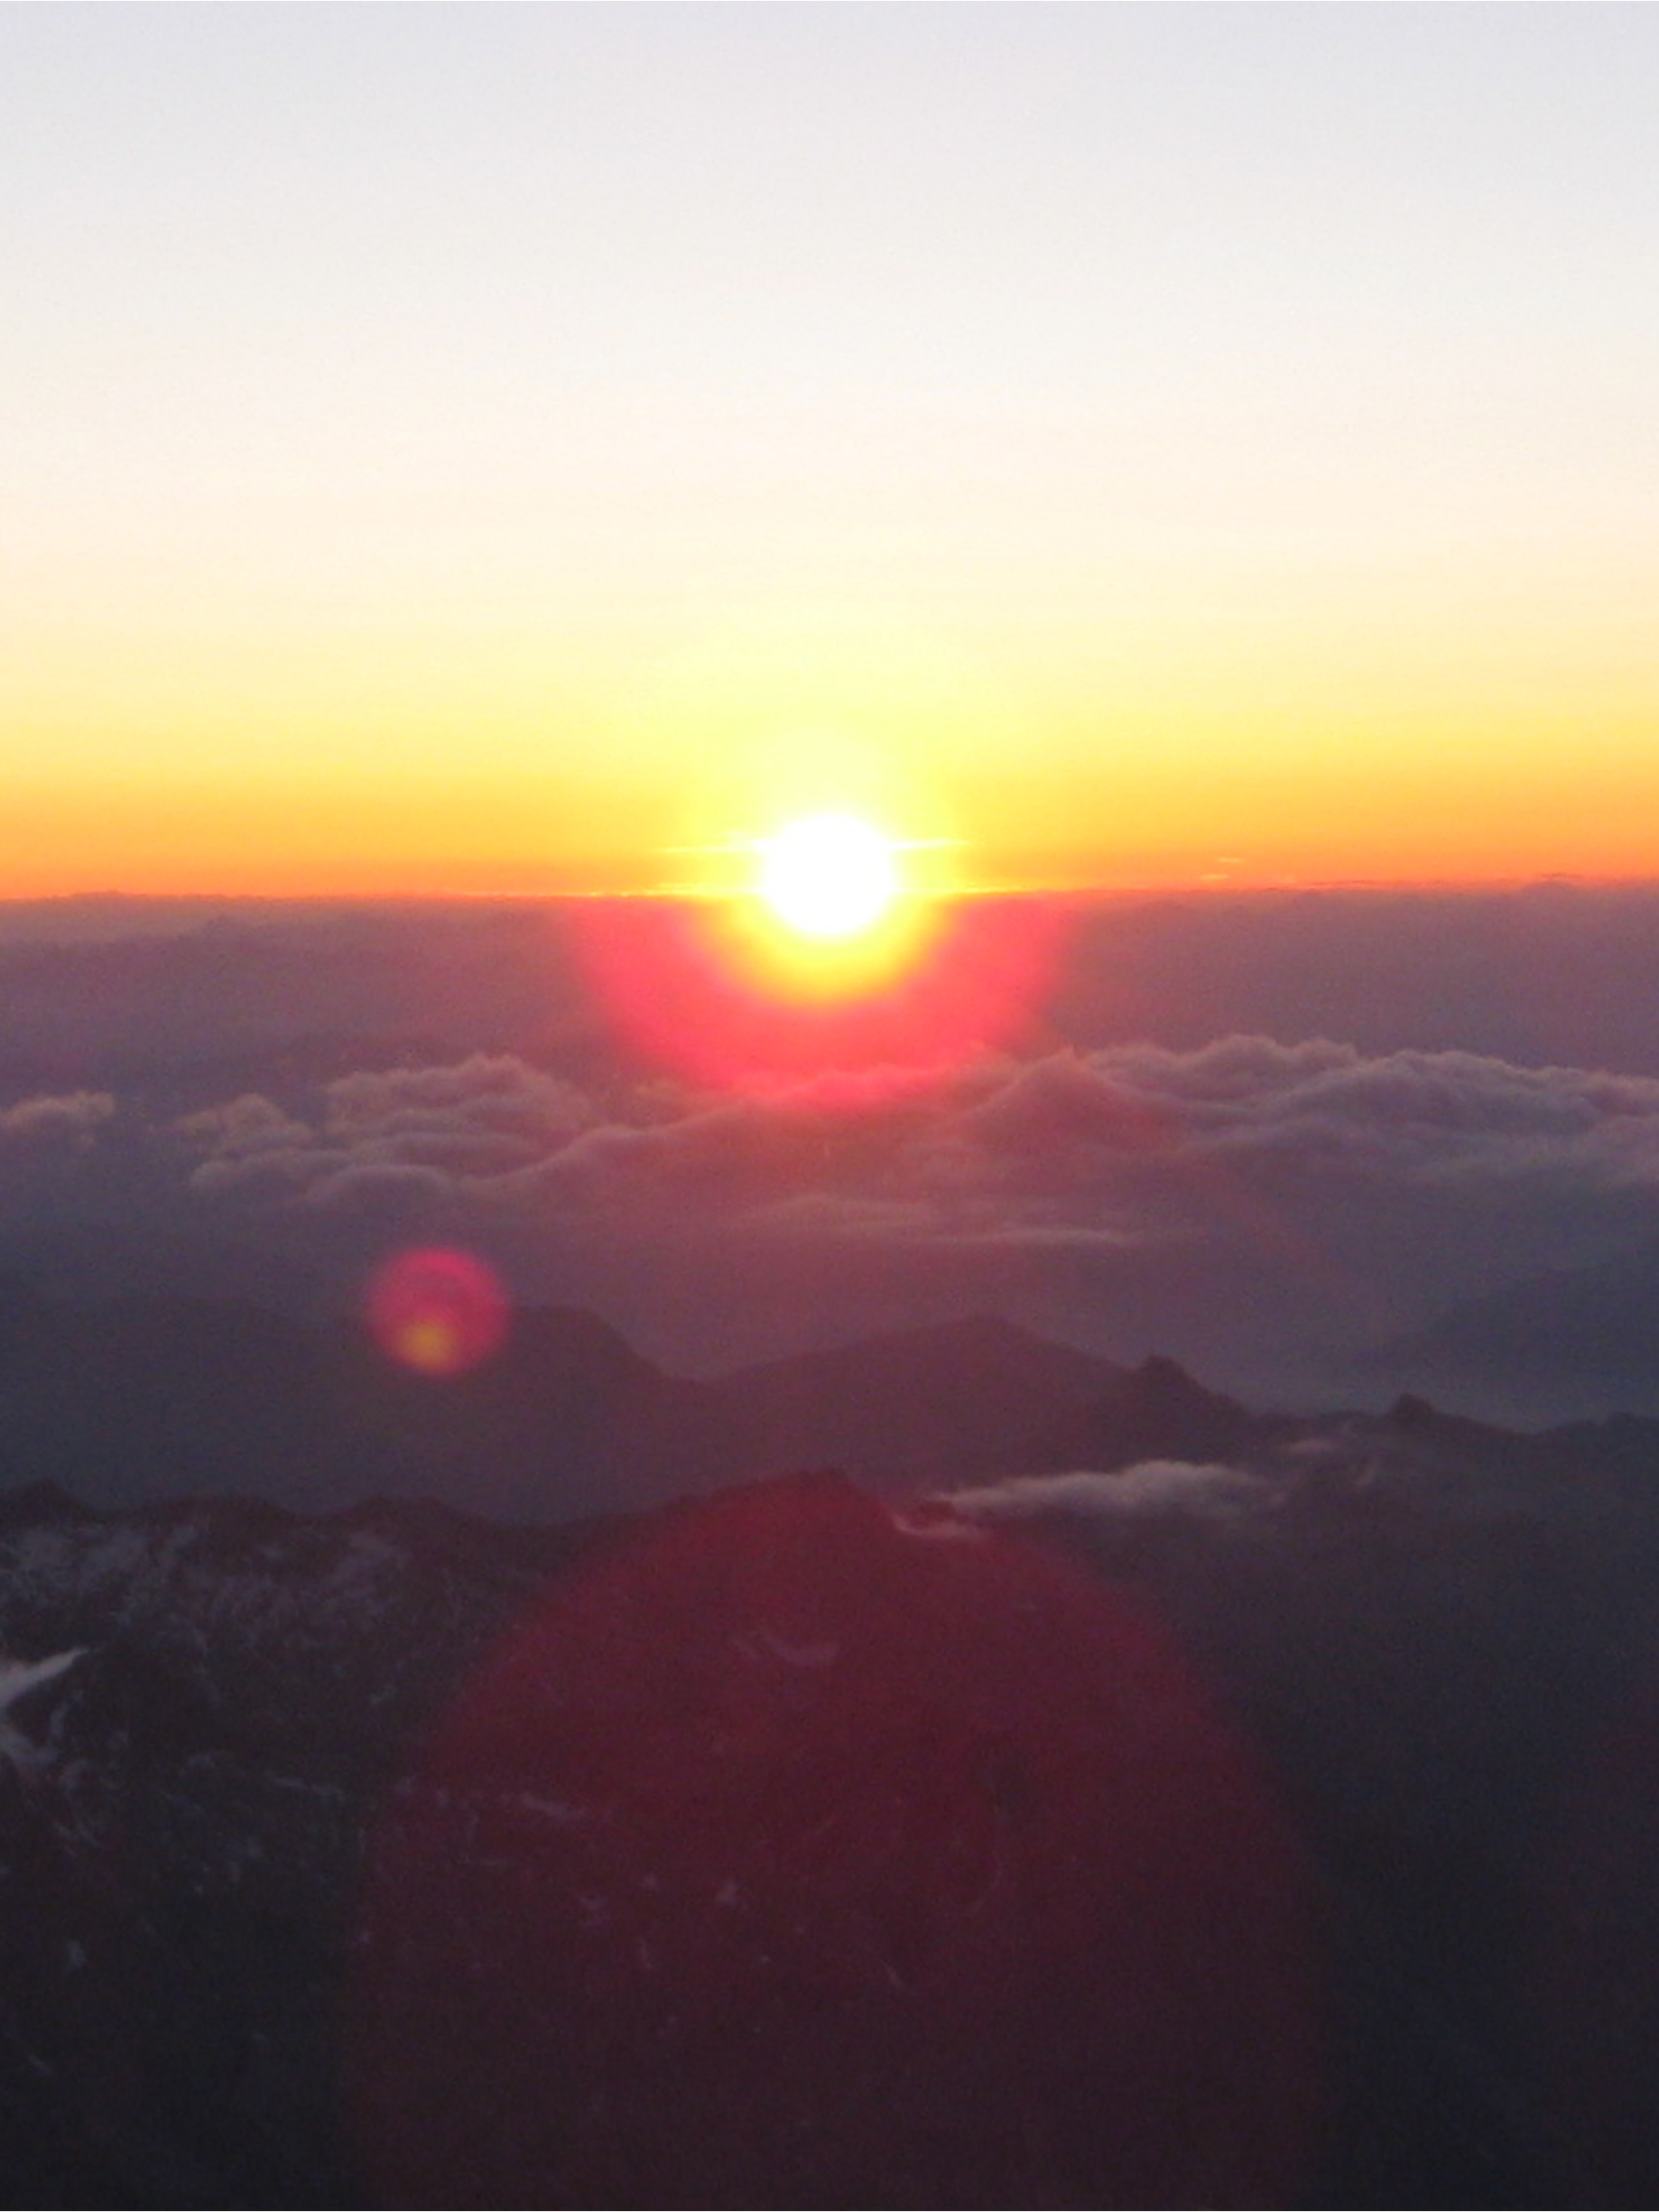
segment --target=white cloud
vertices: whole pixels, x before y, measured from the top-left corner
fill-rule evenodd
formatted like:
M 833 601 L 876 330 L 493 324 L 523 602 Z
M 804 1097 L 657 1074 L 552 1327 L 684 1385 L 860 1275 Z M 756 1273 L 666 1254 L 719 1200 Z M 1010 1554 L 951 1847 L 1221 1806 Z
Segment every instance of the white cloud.
M 0 1141 L 9 1145 L 83 1149 L 93 1144 L 97 1132 L 116 1113 L 116 1101 L 108 1092 L 82 1091 L 62 1095 L 42 1095 L 22 1101 L 0 1113 Z
M 948 1494 L 948 1503 L 960 1512 L 987 1519 L 1020 1519 L 1058 1511 L 1112 1517 L 1176 1510 L 1231 1517 L 1263 1507 L 1278 1496 L 1277 1487 L 1262 1478 L 1224 1464 L 1153 1460 L 1111 1473 L 1083 1470 L 1022 1478 Z
M 1659 1229 L 1659 1079 L 1512 1063 L 1464 1051 L 1367 1054 L 1349 1044 L 1233 1035 L 1189 1050 L 1142 1042 L 1026 1058 L 991 1055 L 942 1073 L 872 1070 L 727 1094 L 609 1074 L 587 1087 L 511 1054 L 486 1054 L 245 1091 L 145 1132 L 136 1103 L 90 1092 L 29 1100 L 0 1116 L 7 1217 L 60 1207 L 69 1178 L 110 1210 L 140 1193 L 146 1221 L 211 1219 L 234 1204 L 242 1234 L 278 1219 L 289 1250 L 362 1249 L 396 1225 L 466 1241 L 514 1263 L 534 1294 L 590 1306 L 636 1333 L 666 1360 L 718 1363 L 867 1328 L 987 1306 L 1131 1357 L 1169 1350 L 1238 1390 L 1275 1389 L 1286 1346 L 1355 1347 L 1420 1327 L 1440 1310 L 1553 1266 L 1585 1264 Z

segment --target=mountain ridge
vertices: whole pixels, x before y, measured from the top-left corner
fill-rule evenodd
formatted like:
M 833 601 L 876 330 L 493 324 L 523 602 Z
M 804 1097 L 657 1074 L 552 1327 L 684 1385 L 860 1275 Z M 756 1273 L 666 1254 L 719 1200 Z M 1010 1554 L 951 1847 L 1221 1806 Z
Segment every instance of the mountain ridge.
M 990 1315 L 970 1316 L 702 1379 L 666 1374 L 606 1321 L 580 1307 L 521 1308 L 499 1355 L 470 1372 L 442 1380 L 404 1371 L 376 1349 L 356 1319 L 303 1322 L 246 1301 L 139 1293 L 71 1304 L 14 1281 L 0 1287 L 0 1383 L 10 1414 L 0 1445 L 0 1489 L 48 1481 L 90 1503 L 114 1504 L 178 1493 L 243 1492 L 309 1511 L 379 1493 L 431 1496 L 508 1520 L 547 1520 L 650 1503 L 733 1481 L 833 1461 L 883 1487 L 994 1462 L 1028 1430 L 1117 1377 L 1115 1364 Z
M 1523 2038 L 1515 1964 L 1598 1923 L 1599 1889 L 1574 1891 L 1562 1935 L 1534 1932 L 1542 1870 L 1633 1662 L 1659 1566 L 1659 1455 L 1620 1425 L 1621 1472 L 1599 1481 L 1597 1436 L 1506 1436 L 1409 1400 L 1380 1415 L 1254 1416 L 1162 1361 L 1127 1376 L 1118 1405 L 1237 1419 L 1247 1479 L 1225 1514 L 1180 1488 L 1150 1501 L 1108 1473 L 1061 1492 L 1041 1473 L 913 1510 L 821 1469 L 559 1525 L 507 1525 L 434 1500 L 358 1501 L 318 1515 L 226 1494 L 96 1510 L 43 1485 L 0 1493 L 0 1640 L 18 1696 L 0 1720 L 0 1853 L 16 1905 L 1 1921 L 0 2112 L 23 2147 L 10 2179 L 21 2202 L 201 2205 L 352 2204 L 375 2192 L 352 2165 L 336 2027 L 365 1957 L 407 1998 L 370 2010 L 394 2080 L 374 2108 L 409 2120 L 380 2136 L 382 2201 L 420 2202 L 418 2163 L 460 2078 L 487 2119 L 500 2098 L 430 1985 L 501 1991 L 507 2017 L 561 2018 L 535 1975 L 593 1925 L 607 1977 L 596 1997 L 572 1961 L 571 2003 L 598 2007 L 581 2078 L 608 2093 L 604 2040 L 727 2017 L 697 1961 L 725 1959 L 768 2038 L 737 2042 L 706 2081 L 713 2112 L 728 2067 L 756 2089 L 765 2124 L 704 2133 L 697 2194 L 672 2194 L 680 2121 L 604 2136 L 570 2110 L 564 2137 L 496 2110 L 540 2177 L 512 2202 L 762 2201 L 797 2202 L 795 2112 L 865 2111 L 864 2041 L 830 2033 L 822 1992 L 883 2025 L 896 2060 L 955 2068 L 950 2020 L 1006 1971 L 1048 2020 L 1052 2062 L 1032 2067 L 1024 2034 L 996 2043 L 1001 2078 L 1083 2146 L 1074 2202 L 1569 2203 L 1540 2107 L 1552 2094 Z M 993 1879 L 1015 1852 L 1033 1882 L 1078 1883 L 1068 1791 L 1111 1792 L 1111 1713 L 1154 1746 L 1168 1714 L 1135 1659 L 1140 1620 L 1173 1645 L 1272 1781 L 1318 1880 L 1345 2024 L 1329 2055 L 1329 2163 L 1305 2192 L 1126 2179 L 1095 2077 L 1064 2055 L 1147 2000 L 1169 1831 L 1143 1832 L 1138 1933 L 1088 1965 L 1006 1912 Z M 864 2200 L 1053 2202 L 1052 2174 L 1013 2167 L 950 2179 L 950 2135 L 883 2092 L 889 2197 L 861 2178 Z M 1659 1942 L 1659 1915 L 1622 1891 L 1610 1899 L 1636 1975 Z M 454 1739 L 448 1718 L 484 1682 L 531 1705 Z M 652 2186 L 606 2196 L 583 2157 L 644 2161 Z M 366 1863 L 392 1883 L 367 1938 L 357 1920 Z M 941 1901 L 940 1868 L 977 1869 L 958 1912 Z M 1173 1953 L 1201 1957 L 1205 1925 L 1182 1908 Z M 1635 2133 L 1642 2189 L 1659 2168 L 1650 2114 Z M 969 2079 L 997 2009 L 959 2046 Z M 1142 1819 L 1132 1789 L 1101 1830 Z M 1647 1796 L 1604 1817 L 1643 1824 Z M 765 1826 L 799 1798 L 799 1828 Z
M 1175 1361 L 1155 1354 L 1131 1369 L 989 1315 L 969 1315 L 699 1378 L 667 1374 L 600 1317 L 573 1306 L 522 1309 L 502 1354 L 472 1372 L 444 1380 L 403 1371 L 380 1352 L 357 1323 L 306 1324 L 243 1301 L 136 1296 L 70 1306 L 14 1285 L 0 1288 L 0 1387 L 9 1416 L 0 1437 L 0 1497 L 43 1484 L 84 1507 L 116 1508 L 197 1494 L 259 1497 L 292 1511 L 324 1512 L 383 1497 L 424 1500 L 499 1521 L 544 1525 L 653 1505 L 806 1467 L 835 1465 L 878 1493 L 897 1498 L 1021 1474 L 1124 1468 L 1146 1460 L 1232 1464 L 1267 1475 L 1348 1456 L 1530 1479 L 1565 1463 L 1628 1482 L 1659 1456 L 1659 1419 L 1634 1413 L 1522 1432 L 1443 1410 L 1408 1390 L 1386 1410 L 1259 1411 L 1200 1383 Z

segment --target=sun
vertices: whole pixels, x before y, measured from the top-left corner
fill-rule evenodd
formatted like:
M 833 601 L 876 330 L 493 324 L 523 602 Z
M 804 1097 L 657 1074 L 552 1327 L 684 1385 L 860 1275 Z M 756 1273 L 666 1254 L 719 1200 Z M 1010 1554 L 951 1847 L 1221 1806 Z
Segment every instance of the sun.
M 882 920 L 898 895 L 900 885 L 895 843 L 869 823 L 852 815 L 828 813 L 797 819 L 762 844 L 758 894 L 778 920 L 799 934 L 819 940 L 839 940 L 856 937 Z

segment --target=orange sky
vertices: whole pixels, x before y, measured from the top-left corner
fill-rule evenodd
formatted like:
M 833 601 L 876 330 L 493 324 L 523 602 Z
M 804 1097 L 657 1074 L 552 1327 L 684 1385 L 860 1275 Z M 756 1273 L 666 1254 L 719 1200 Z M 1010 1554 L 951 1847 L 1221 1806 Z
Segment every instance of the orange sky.
M 1659 207 L 1646 101 L 1659 22 L 1648 10 L 957 10 L 9 11 L 0 27 L 0 187 L 22 241 L 0 359 L 11 428 L 0 565 L 0 897 L 93 890 L 326 893 L 727 888 L 753 843 L 793 813 L 851 808 L 926 846 L 931 885 L 1651 874 L 1659 813 L 1659 502 L 1653 496 Z

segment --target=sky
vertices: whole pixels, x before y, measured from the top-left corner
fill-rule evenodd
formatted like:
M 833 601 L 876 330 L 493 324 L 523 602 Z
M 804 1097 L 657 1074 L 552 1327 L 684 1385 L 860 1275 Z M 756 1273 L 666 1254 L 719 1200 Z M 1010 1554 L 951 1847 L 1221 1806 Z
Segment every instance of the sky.
M 1659 507 L 1653 393 L 1659 386 L 1659 174 L 1651 157 L 1659 18 L 1628 7 L 14 7 L 0 14 L 0 205 L 10 305 L 1 330 L 0 897 L 79 891 L 383 894 L 722 888 L 746 844 L 802 810 L 865 811 L 962 887 L 1650 874 L 1659 801 Z

